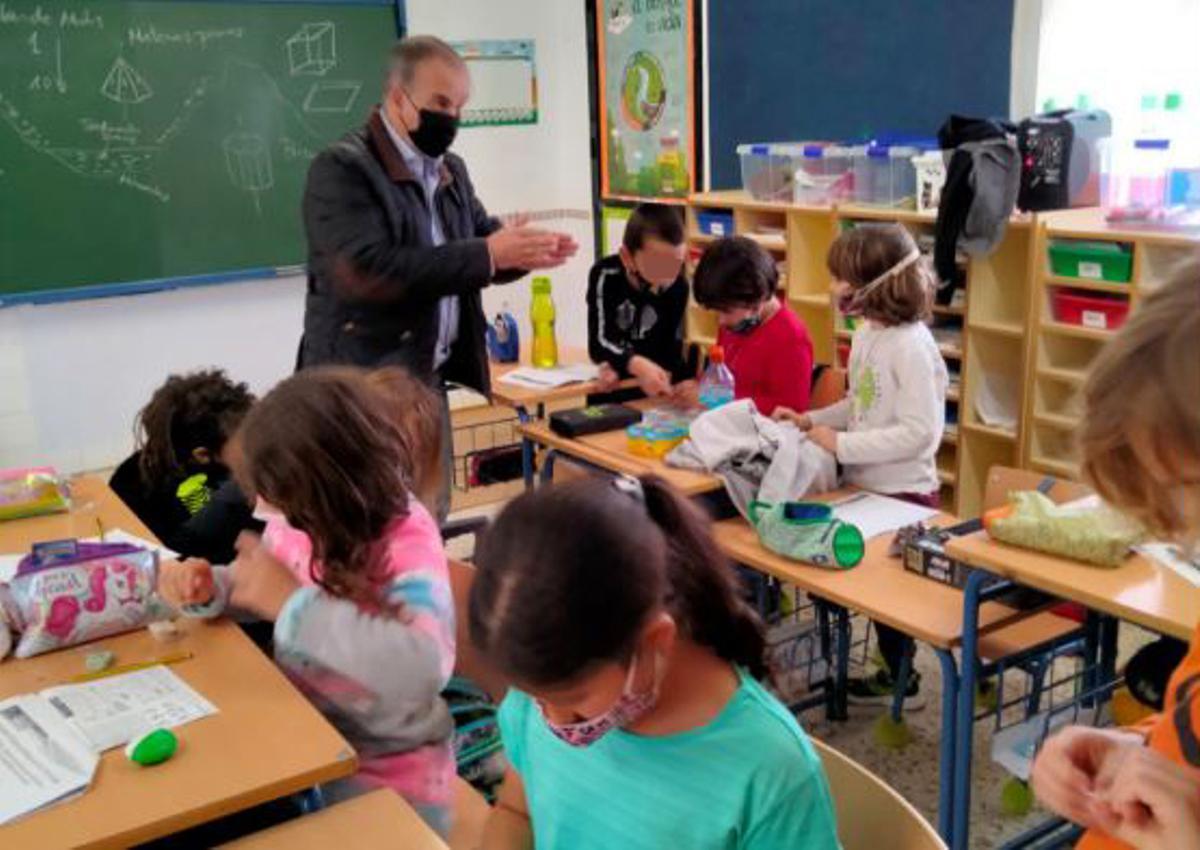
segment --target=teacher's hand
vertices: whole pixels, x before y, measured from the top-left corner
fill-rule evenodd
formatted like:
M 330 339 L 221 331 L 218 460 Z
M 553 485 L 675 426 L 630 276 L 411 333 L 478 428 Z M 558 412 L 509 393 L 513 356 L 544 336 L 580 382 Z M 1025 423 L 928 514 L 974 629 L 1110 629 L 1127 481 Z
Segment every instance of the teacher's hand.
M 555 268 L 559 266 L 574 254 L 578 247 L 570 236 L 530 227 L 505 227 L 487 238 L 488 246 L 496 270 L 535 270 Z

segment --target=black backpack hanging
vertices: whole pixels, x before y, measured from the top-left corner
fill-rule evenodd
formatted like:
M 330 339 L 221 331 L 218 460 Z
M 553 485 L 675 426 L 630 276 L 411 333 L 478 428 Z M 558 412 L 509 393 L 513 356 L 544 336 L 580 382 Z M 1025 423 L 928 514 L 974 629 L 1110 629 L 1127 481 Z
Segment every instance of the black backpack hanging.
M 938 131 L 939 145 L 948 157 L 946 182 L 941 195 L 935 234 L 934 266 L 939 278 L 948 285 L 956 278 L 956 252 L 960 248 L 971 256 L 987 256 L 1003 241 L 1008 220 L 1014 210 L 1020 183 L 1020 165 L 1014 125 L 1004 121 L 952 115 Z

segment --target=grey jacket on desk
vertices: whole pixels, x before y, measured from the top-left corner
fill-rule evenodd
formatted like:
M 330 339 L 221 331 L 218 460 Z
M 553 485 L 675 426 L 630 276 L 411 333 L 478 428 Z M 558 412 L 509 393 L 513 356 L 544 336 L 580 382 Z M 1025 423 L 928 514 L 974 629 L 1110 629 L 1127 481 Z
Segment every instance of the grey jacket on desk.
M 365 127 L 348 134 L 318 155 L 310 167 L 303 203 L 303 215 L 308 244 L 308 283 L 303 336 L 297 360 L 298 368 L 329 363 L 345 363 L 363 366 L 402 365 L 433 384 L 439 318 L 438 299 L 455 294 L 461 299 L 458 338 L 437 377 L 471 387 L 487 395 L 490 391 L 481 290 L 491 283 L 517 280 L 524 271 L 494 272 L 486 238 L 502 226 L 479 202 L 462 159 L 448 152 L 443 158 L 441 184 L 433 198 L 447 242 L 437 248 L 432 244 L 430 212 L 423 189 L 392 142 L 376 108 Z
M 750 399 L 726 404 L 703 414 L 691 423 L 689 438 L 668 454 L 665 460 L 671 466 L 705 470 L 720 476 L 732 501 L 742 515 L 748 519 L 748 504 L 755 500 L 774 503 L 799 500 L 810 494 L 828 492 L 837 487 L 836 462 L 831 454 L 812 442 L 793 425 L 777 422 L 759 414 Z

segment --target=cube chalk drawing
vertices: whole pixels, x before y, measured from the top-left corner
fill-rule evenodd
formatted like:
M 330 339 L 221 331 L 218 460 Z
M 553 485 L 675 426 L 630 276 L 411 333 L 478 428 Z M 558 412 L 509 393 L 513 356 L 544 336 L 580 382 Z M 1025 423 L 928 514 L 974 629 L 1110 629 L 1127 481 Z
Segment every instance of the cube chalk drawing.
M 331 22 L 310 22 L 302 25 L 286 42 L 290 76 L 322 76 L 337 65 L 336 46 L 336 26 Z

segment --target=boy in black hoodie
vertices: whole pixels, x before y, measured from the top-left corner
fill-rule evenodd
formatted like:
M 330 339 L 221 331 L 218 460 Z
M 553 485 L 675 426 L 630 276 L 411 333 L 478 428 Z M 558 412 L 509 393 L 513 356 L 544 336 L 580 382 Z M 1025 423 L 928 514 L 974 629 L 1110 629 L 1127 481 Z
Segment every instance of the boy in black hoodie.
M 634 377 L 647 397 L 686 396 L 695 377 L 695 368 L 684 357 L 683 334 L 689 287 L 682 270 L 686 248 L 682 218 L 674 208 L 649 202 L 638 206 L 629 218 L 619 252 L 597 262 L 590 271 L 587 291 L 589 352 L 591 360 L 601 366 L 601 384 L 610 390 L 623 378 Z

